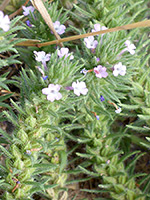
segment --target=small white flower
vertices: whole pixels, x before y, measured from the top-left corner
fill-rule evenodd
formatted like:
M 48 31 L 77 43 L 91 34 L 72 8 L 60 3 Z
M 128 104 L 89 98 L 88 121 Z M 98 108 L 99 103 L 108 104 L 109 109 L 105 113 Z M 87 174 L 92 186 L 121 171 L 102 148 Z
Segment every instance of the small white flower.
M 95 24 L 94 27 L 94 29 L 92 29 L 92 32 L 95 32 L 103 30 L 107 30 L 108 28 L 104 26 L 102 26 L 99 24 Z M 102 36 L 104 35 L 103 33 Z
M 46 71 L 47 69 L 46 62 L 50 60 L 51 54 L 47 54 L 43 51 L 38 51 L 40 52 L 34 51 L 35 56 L 35 60 L 39 61 L 37 62 L 42 62 L 42 63 L 44 67 Z
M 30 12 L 33 13 L 34 11 L 34 7 L 32 6 L 27 6 L 29 7 L 22 6 L 23 10 L 24 10 L 23 15 L 26 16 L 30 14 Z
M 128 40 L 126 40 L 125 44 L 127 48 L 124 50 L 128 51 L 131 55 L 134 55 L 135 54 L 135 50 L 136 48 L 134 44 L 133 44 Z
M 26 154 L 31 155 L 31 151 L 30 150 L 26 150 Z
M 55 21 L 53 24 L 56 31 L 59 35 L 63 34 L 65 31 L 66 27 L 63 25 L 61 25 L 59 21 Z
M 60 100 L 62 97 L 61 93 L 59 91 L 61 87 L 61 85 L 55 84 L 57 85 L 51 84 L 49 84 L 48 88 L 43 88 L 42 91 L 43 94 L 47 95 L 47 100 L 48 100 L 52 102 L 55 100 Z
M 67 48 L 62 48 L 59 50 L 57 50 L 57 56 L 58 54 L 59 58 L 62 58 L 64 55 L 66 59 L 69 55 L 70 57 L 70 61 L 71 60 L 75 57 L 72 55 L 70 56 L 69 49 Z
M 84 38 L 84 40 L 85 44 L 88 49 L 95 49 L 97 47 L 98 43 L 98 41 L 93 39 L 95 38 L 92 36 L 87 37 L 89 38 Z
M 86 95 L 88 91 L 88 88 L 87 90 L 86 86 L 85 82 L 80 81 L 82 82 L 76 81 L 78 82 L 73 82 L 72 85 L 73 91 L 74 89 L 74 94 L 77 94 L 75 95 L 80 96 L 80 94 Z
M 47 54 L 43 51 L 38 51 L 40 52 L 34 51 L 35 57 L 35 59 L 39 62 L 45 62 L 50 60 L 51 55 L 49 54 Z
M 116 76 L 120 75 L 123 76 L 126 74 L 126 67 L 124 64 L 123 66 L 121 62 L 117 63 L 119 64 L 114 65 L 114 68 L 113 75 Z
M 9 27 L 10 23 L 10 20 L 8 16 L 9 15 L 5 15 L 4 17 L 4 14 L 1 10 L 0 13 L 0 28 L 4 29 L 2 30 L 6 32 L 9 30 L 10 26 Z
M 120 113 L 122 111 L 120 107 L 118 107 L 115 111 L 116 113 Z

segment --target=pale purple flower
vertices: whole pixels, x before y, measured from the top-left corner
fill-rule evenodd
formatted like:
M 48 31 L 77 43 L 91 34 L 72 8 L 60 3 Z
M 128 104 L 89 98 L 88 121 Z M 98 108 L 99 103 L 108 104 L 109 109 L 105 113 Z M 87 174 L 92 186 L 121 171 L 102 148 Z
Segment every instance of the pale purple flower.
M 69 55 L 70 57 L 70 61 L 71 60 L 75 57 L 72 55 L 70 56 L 69 49 L 67 48 L 62 48 L 59 50 L 57 50 L 57 56 L 58 54 L 59 58 L 62 58 L 64 55 L 66 59 Z
M 85 75 L 88 73 L 88 70 L 87 70 L 84 68 L 79 72 L 82 73 Z
M 126 67 L 124 64 L 123 66 L 121 62 L 117 63 L 119 64 L 114 65 L 113 75 L 116 76 L 120 75 L 123 76 L 126 74 Z
M 117 114 L 121 112 L 122 111 L 120 107 L 118 107 L 115 111 Z
M 26 16 L 30 14 L 30 12 L 33 13 L 34 11 L 34 7 L 32 6 L 27 6 L 29 7 L 22 6 L 23 10 L 24 10 L 23 15 Z
M 55 84 L 57 85 L 51 84 L 49 84 L 48 88 L 43 88 L 42 91 L 43 94 L 47 95 L 47 100 L 48 100 L 52 102 L 55 100 L 60 100 L 62 97 L 61 93 L 59 91 L 61 87 L 61 85 Z
M 92 32 L 95 32 L 103 30 L 107 30 L 108 28 L 104 26 L 102 26 L 99 24 L 95 24 L 94 27 L 94 29 L 92 29 Z M 104 35 L 103 33 L 102 35 Z
M 98 43 L 98 41 L 96 40 L 94 40 L 94 36 L 89 36 L 88 38 L 84 38 L 84 40 L 85 44 L 88 49 L 95 49 L 97 47 Z
M 79 82 L 77 79 L 77 82 L 73 82 L 72 85 L 74 91 L 74 95 L 75 94 L 78 96 L 80 96 L 80 94 L 86 95 L 88 91 L 88 88 L 87 90 L 85 82 L 81 82 L 83 81 Z
M 127 41 L 126 39 L 125 44 L 127 48 L 124 49 L 129 52 L 132 56 L 133 55 L 135 54 L 135 50 L 136 48 L 134 44 L 132 44 L 128 39 Z
M 100 65 L 98 65 L 98 66 L 94 68 L 94 70 L 96 77 L 101 78 L 105 78 L 109 75 L 108 74 L 106 71 L 106 67 L 104 67 Z
M 99 62 L 100 60 L 100 58 L 96 58 L 96 61 Z
M 35 57 L 35 58 L 38 62 L 42 62 L 42 63 L 44 67 L 46 71 L 47 69 L 46 62 L 50 60 L 51 54 L 47 54 L 43 51 L 38 51 L 40 52 L 34 51 Z
M 6 32 L 9 30 L 10 26 L 10 20 L 8 16 L 9 15 L 5 15 L 4 17 L 4 14 L 1 10 L 0 13 L 0 28 L 4 29 L 2 30 Z
M 59 21 L 55 21 L 54 24 L 53 22 L 54 28 L 59 35 L 63 34 L 65 31 L 66 27 L 63 25 L 61 25 Z

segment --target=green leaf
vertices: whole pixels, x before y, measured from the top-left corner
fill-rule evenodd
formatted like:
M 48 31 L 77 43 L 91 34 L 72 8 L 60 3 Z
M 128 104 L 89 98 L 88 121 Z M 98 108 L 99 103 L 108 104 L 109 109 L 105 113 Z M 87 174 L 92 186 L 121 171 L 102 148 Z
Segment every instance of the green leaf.
M 12 93 L 10 94 L 8 94 L 0 97 L 0 102 L 5 100 L 12 96 L 14 94 Z
M 0 144 L 0 148 L 3 153 L 10 158 L 13 158 L 13 156 L 1 145 Z
M 141 152 L 142 151 L 133 151 L 135 152 L 131 152 L 121 157 L 121 158 L 118 162 L 118 163 L 122 163 L 123 162 L 127 159 L 133 155 L 134 155 Z
M 81 168 L 81 171 L 83 171 L 83 173 L 84 173 L 91 176 L 95 177 L 99 177 L 99 174 L 95 173 L 91 171 L 89 171 L 84 168 L 80 166 L 78 166 L 80 170 Z
M 81 13 L 83 13 L 81 14 L 88 18 L 92 18 L 93 17 L 92 14 L 91 14 L 88 12 L 87 12 L 75 4 L 74 3 L 74 7 Z
M 77 151 L 76 155 L 82 157 L 80 158 L 85 158 L 92 159 L 93 157 L 94 156 L 89 154 L 79 153 Z
M 7 139 L 11 142 L 12 142 L 12 137 L 7 133 L 0 128 L 0 133 Z
M 126 170 L 126 171 L 130 170 L 131 166 L 132 168 L 134 164 L 135 166 L 136 161 L 142 156 L 146 154 L 144 153 L 140 153 L 140 154 L 135 156 L 129 164 L 127 165 Z
M 120 104 L 118 105 L 125 109 L 130 110 L 134 110 L 140 108 L 140 105 L 130 105 L 118 103 Z
M 8 171 L 4 166 L 0 164 L 1 171 L 2 170 L 4 170 L 5 172 L 9 172 Z
M 16 108 L 19 113 L 20 111 L 20 113 L 25 115 L 25 113 L 21 107 L 19 106 L 11 99 L 12 100 L 10 100 L 14 107 Z
M 133 130 L 140 132 L 149 132 L 150 130 L 150 128 L 148 127 L 140 127 L 131 125 L 127 125 L 125 126 Z
M 12 108 L 8 105 L 8 104 L 0 102 L 0 107 L 4 107 L 10 109 Z
M 67 165 L 67 153 L 65 151 L 61 151 L 60 154 L 61 160 L 59 173 L 61 174 L 63 170 L 64 170 Z
M 145 115 L 139 114 L 137 116 L 142 120 L 146 120 L 144 121 L 150 120 L 150 115 Z
M 56 164 L 49 163 L 47 164 L 42 163 L 38 164 L 34 164 L 33 167 L 34 168 L 40 168 L 38 169 L 42 168 L 46 168 L 51 169 L 58 167 L 58 165 Z
M 68 181 L 67 180 L 66 185 L 77 183 L 82 182 L 84 182 L 92 179 L 92 177 L 87 177 L 89 178 L 79 179 Z

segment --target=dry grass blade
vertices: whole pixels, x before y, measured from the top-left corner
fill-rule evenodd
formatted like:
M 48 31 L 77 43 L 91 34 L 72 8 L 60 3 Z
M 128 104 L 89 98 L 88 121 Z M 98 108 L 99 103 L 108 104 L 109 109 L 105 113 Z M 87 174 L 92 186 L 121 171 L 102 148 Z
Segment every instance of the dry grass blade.
M 16 44 L 16 46 L 37 46 L 37 43 L 42 42 L 39 40 L 33 39 L 29 39 L 27 40 Z M 15 38 L 13 39 L 12 40 L 12 41 L 17 40 L 20 38 Z
M 46 46 L 54 44 L 60 44 L 62 42 L 72 41 L 75 40 L 88 37 L 91 36 L 95 36 L 95 35 L 107 33 L 114 32 L 122 30 L 127 30 L 135 28 L 146 27 L 150 27 L 150 20 L 146 20 L 144 21 L 135 23 L 126 25 L 113 28 L 112 28 L 105 30 L 94 32 L 92 32 L 80 35 L 72 36 L 60 39 L 47 42 L 38 44 L 39 43 L 35 44 L 33 41 L 33 44 L 31 39 L 30 42 L 27 41 L 16 44 L 18 46 L 36 46 L 40 48 L 40 47 L 45 46 Z

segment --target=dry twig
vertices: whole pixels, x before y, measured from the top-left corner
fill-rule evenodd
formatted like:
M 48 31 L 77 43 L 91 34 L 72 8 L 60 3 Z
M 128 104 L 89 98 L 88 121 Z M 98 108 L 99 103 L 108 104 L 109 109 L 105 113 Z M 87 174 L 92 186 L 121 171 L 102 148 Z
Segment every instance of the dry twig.
M 40 48 L 41 47 L 50 45 L 54 44 L 58 44 L 57 45 L 61 43 L 62 42 L 72 41 L 75 40 L 88 37 L 91 36 L 95 36 L 95 35 L 107 33 L 114 32 L 122 30 L 129 30 L 135 28 L 146 27 L 150 27 L 150 20 L 146 20 L 144 21 L 135 23 L 126 25 L 120 26 L 113 28 L 112 28 L 105 30 L 94 32 L 92 32 L 80 35 L 72 36 L 60 39 L 47 42 L 43 43 L 37 43 L 37 44 L 31 40 L 25 41 L 26 42 L 22 42 L 15 44 L 18 46 L 35 46 Z

